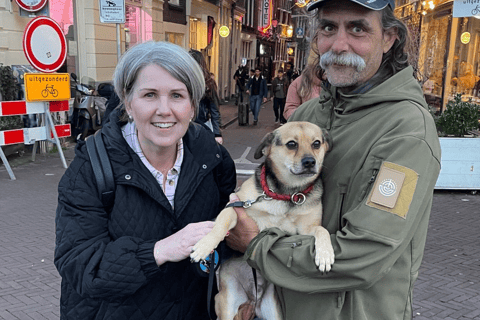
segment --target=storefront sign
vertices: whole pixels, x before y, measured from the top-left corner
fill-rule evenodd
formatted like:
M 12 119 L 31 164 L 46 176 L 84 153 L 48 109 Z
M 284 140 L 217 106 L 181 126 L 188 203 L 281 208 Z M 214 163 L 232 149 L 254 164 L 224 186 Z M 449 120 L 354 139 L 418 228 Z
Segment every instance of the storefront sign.
M 219 35 L 222 37 L 227 37 L 229 35 L 230 31 L 228 27 L 227 26 L 224 26 L 220 27 L 219 31 Z
M 27 11 L 31 12 L 35 12 L 40 10 L 46 5 L 47 1 L 48 0 L 16 0 L 17 3 L 20 8 Z
M 457 18 L 462 17 L 480 16 L 480 1 L 478 0 L 455 0 L 453 6 L 453 17 Z
M 67 73 L 26 73 L 24 78 L 26 93 L 26 101 L 30 102 L 37 101 L 58 101 L 70 99 L 70 75 Z
M 261 24 L 258 28 L 262 33 L 266 33 L 271 27 L 273 12 L 273 7 L 272 0 L 262 0 Z
M 125 23 L 125 0 L 99 0 L 100 18 L 100 23 Z
M 461 37 L 461 41 L 463 44 L 467 44 L 469 43 L 471 38 L 471 34 L 469 32 L 466 32 L 462 33 Z
M 23 48 L 26 58 L 34 68 L 42 72 L 54 72 L 60 68 L 65 62 L 67 53 L 66 44 L 66 39 L 61 28 L 55 21 L 48 17 L 40 16 L 29 22 L 25 29 L 23 37 Z

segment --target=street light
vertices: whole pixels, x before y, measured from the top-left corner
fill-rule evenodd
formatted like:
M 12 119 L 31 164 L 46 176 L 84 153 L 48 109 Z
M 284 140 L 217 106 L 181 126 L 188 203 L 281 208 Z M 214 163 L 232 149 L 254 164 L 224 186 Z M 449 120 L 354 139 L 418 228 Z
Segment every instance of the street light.
M 287 30 L 287 37 L 292 37 L 293 35 L 293 26 L 289 26 Z

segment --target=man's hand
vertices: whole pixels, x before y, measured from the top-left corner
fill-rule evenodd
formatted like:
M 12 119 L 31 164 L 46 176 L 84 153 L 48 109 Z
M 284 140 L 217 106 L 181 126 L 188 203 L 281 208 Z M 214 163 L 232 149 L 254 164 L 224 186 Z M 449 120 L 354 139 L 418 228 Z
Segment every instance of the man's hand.
M 247 92 L 245 93 L 250 94 L 250 91 L 248 90 L 245 91 Z
M 267 98 L 265 96 L 263 99 L 263 103 L 266 103 L 267 102 Z
M 244 208 L 233 207 L 237 214 L 237 222 L 236 227 L 229 231 L 229 236 L 225 238 L 227 245 L 231 248 L 237 251 L 244 253 L 252 239 L 256 237 L 259 233 L 258 227 L 254 221 L 247 215 Z M 230 195 L 230 202 L 239 201 L 239 199 L 235 193 Z

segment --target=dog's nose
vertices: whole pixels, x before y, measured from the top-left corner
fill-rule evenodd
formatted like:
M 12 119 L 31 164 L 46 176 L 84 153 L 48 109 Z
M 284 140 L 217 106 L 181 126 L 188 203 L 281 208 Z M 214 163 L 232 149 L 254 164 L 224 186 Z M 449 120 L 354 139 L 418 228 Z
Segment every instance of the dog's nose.
M 302 159 L 302 166 L 305 168 L 310 168 L 314 167 L 316 163 L 315 158 L 311 157 L 306 157 Z

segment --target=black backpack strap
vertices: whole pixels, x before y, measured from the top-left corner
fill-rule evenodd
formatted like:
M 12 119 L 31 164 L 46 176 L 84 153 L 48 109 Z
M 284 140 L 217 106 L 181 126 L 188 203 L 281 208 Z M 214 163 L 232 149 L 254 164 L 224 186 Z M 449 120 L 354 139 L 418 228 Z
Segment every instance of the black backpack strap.
M 113 172 L 107 152 L 104 143 L 100 129 L 93 135 L 86 139 L 87 150 L 91 163 L 96 180 L 100 197 L 105 208 L 111 208 L 113 205 L 115 190 L 115 184 Z

